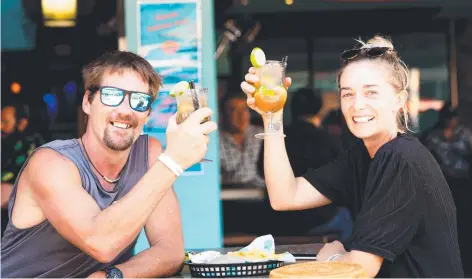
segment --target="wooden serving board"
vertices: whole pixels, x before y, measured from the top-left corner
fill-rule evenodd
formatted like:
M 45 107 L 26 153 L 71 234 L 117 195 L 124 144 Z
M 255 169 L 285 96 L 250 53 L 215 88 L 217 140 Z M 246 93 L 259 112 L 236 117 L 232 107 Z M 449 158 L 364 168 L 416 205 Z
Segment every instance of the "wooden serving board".
M 310 262 L 300 263 L 288 265 L 281 267 L 271 271 L 269 277 L 272 278 L 366 278 L 366 272 L 360 265 L 351 263 L 337 262 L 324 262 L 312 261 Z

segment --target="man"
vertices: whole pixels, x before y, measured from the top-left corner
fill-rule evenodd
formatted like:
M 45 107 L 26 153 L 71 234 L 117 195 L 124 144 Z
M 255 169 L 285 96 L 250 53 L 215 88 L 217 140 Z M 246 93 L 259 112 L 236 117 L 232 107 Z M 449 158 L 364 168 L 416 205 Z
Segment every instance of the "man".
M 436 126 L 427 133 L 425 144 L 438 161 L 447 179 L 458 180 L 467 180 L 471 178 L 472 168 L 472 132 L 464 126 L 459 123 L 459 118 L 456 110 L 447 103 L 446 103 L 439 113 L 439 120 Z M 466 186 L 468 183 L 464 183 Z
M 177 126 L 175 116 L 170 118 L 167 131 L 167 148 L 163 152 L 158 141 L 140 133 L 148 119 L 152 102 L 156 97 L 161 80 L 149 63 L 137 55 L 127 52 L 112 52 L 104 55 L 84 68 L 83 75 L 85 92 L 82 107 L 88 118 L 85 134 L 79 139 L 52 142 L 36 150 L 28 160 L 15 185 L 9 209 L 11 218 L 2 241 L 2 277 L 9 277 L 145 277 L 161 277 L 170 276 L 180 270 L 184 260 L 184 249 L 179 207 L 172 185 L 182 171 L 201 160 L 206 152 L 209 139 L 207 135 L 216 129 L 216 124 L 212 121 L 201 124 L 202 120 L 212 114 L 210 108 L 202 108 L 191 115 L 184 123 Z M 151 247 L 133 257 L 133 249 L 138 235 L 144 226 Z M 143 100 L 144 106 L 138 105 Z
M 231 95 L 226 96 L 222 102 L 222 115 L 223 127 L 220 136 L 220 162 L 221 168 L 222 184 L 228 186 L 236 186 L 263 188 L 265 185 L 263 178 L 260 177 L 258 170 L 258 163 L 261 153 L 262 141 L 255 138 L 255 134 L 262 132 L 262 128 L 250 124 L 250 113 L 246 103 L 245 95 L 241 94 Z
M 29 120 L 28 113 L 26 106 L 14 101 L 2 103 L 1 118 L 1 132 L 2 144 L 1 161 L 2 165 L 1 178 L 1 197 L 2 219 L 2 227 L 1 235 L 3 236 L 4 231 L 8 222 L 8 204 L 11 193 L 13 189 L 13 184 L 26 159 L 33 151 L 37 147 L 45 143 L 40 135 L 32 132 L 28 129 Z

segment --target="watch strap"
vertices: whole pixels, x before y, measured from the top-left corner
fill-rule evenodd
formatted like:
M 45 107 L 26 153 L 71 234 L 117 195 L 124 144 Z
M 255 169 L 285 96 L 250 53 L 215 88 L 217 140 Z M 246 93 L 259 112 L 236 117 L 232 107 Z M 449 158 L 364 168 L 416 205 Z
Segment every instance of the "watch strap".
M 114 266 L 112 266 L 104 269 L 105 274 L 106 272 L 106 277 L 109 278 L 123 278 L 123 274 L 122 274 L 121 270 Z

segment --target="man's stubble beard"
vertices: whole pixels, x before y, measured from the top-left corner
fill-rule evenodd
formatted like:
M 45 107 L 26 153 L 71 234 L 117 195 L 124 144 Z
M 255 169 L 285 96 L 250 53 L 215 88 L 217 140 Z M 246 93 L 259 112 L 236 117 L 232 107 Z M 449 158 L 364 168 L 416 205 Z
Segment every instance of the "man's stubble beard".
M 126 137 L 119 140 L 118 141 L 113 139 L 107 127 L 104 132 L 104 135 L 103 140 L 106 146 L 111 149 L 115 151 L 123 151 L 129 149 L 134 143 L 134 138 L 132 133 L 130 136 L 126 136 Z

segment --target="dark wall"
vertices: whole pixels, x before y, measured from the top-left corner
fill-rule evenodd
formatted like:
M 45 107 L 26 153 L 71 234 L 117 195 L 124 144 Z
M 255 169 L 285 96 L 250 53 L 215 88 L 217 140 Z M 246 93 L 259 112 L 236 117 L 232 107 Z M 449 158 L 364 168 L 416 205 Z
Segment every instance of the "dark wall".
M 104 31 L 103 26 L 116 15 L 116 0 L 101 0 L 91 4 L 90 0 L 80 2 L 89 3 L 87 12 L 80 14 L 76 26 L 68 28 L 51 28 L 43 26 L 38 5 L 27 5 L 25 11 L 27 16 L 37 23 L 35 49 L 28 51 L 2 51 L 2 92 L 2 100 L 7 100 L 13 98 L 17 99 L 29 105 L 32 113 L 32 124 L 49 139 L 72 137 L 76 136 L 77 110 L 80 106 L 84 90 L 81 81 L 81 70 L 84 65 L 104 52 L 117 49 L 118 45 L 117 29 L 111 28 Z M 46 93 L 56 94 L 58 101 L 58 114 L 53 120 L 48 116 L 46 107 L 43 98 Z M 18 81 L 22 87 L 21 93 L 17 95 L 12 95 L 9 88 L 12 81 Z M 69 82 L 75 83 L 76 91 L 71 98 L 64 93 L 64 86 Z M 38 0 L 28 0 L 24 3 L 36 3 Z
M 456 30 L 457 68 L 458 88 L 459 94 L 459 112 L 461 120 L 469 129 L 472 129 L 472 19 L 462 20 L 457 23 Z

